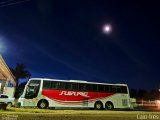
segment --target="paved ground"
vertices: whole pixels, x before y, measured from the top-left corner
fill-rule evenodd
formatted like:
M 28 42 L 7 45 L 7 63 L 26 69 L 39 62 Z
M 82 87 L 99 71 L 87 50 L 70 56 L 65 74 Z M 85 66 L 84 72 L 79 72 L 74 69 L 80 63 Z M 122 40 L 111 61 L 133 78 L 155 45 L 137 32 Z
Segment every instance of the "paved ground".
M 150 111 L 109 111 L 103 110 L 99 111 L 93 110 L 44 110 L 29 108 L 9 108 L 11 109 L 7 109 L 7 111 L 0 111 L 0 119 L 5 120 L 160 120 L 160 112 L 158 111 L 154 112 Z

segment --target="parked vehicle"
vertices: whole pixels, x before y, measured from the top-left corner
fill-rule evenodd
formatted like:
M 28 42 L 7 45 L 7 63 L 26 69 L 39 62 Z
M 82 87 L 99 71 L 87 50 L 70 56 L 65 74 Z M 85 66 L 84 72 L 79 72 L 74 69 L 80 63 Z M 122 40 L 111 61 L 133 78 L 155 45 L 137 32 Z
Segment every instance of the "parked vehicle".
M 0 94 L 0 103 L 6 103 L 7 105 L 7 107 L 11 107 L 14 103 L 15 98 L 13 98 L 5 94 Z
M 7 106 L 7 104 L 5 103 L 0 103 L 0 110 L 6 110 Z
M 110 110 L 116 108 L 122 108 L 127 109 L 125 108 L 130 108 L 130 98 L 127 84 L 113 84 L 105 83 L 91 82 L 75 80 L 63 80 L 49 79 L 37 78 L 33 78 L 28 81 L 28 82 L 25 87 L 24 91 L 22 95 L 19 99 L 18 102 L 19 106 L 24 107 L 34 107 L 45 108 L 52 107 L 50 108 L 57 107 L 78 107 L 83 108 L 85 107 L 97 109 L 101 109 L 105 108 Z

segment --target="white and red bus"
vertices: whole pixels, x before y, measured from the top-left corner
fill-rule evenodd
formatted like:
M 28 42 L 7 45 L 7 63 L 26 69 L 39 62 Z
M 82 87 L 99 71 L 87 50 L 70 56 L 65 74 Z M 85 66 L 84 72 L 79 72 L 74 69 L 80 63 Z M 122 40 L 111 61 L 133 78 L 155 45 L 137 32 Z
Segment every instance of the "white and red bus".
M 110 110 L 116 108 L 130 108 L 130 99 L 128 87 L 126 84 L 115 84 L 103 83 L 91 82 L 75 80 L 59 80 L 55 79 L 35 78 L 31 78 L 27 83 L 25 87 L 24 91 L 22 95 L 19 99 L 18 102 L 21 107 L 37 107 L 42 109 L 52 107 L 50 108 L 61 107 L 78 107 L 82 108 L 84 107 L 88 108 L 101 109 L 105 108 Z

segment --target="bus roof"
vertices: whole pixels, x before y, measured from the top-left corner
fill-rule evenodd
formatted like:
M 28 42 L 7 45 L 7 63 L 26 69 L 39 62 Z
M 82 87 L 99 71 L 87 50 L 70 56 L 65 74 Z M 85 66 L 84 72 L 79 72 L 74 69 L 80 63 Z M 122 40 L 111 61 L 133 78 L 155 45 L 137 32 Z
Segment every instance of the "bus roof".
M 129 86 L 126 84 L 122 84 L 118 83 L 114 84 L 110 83 L 106 83 L 94 82 L 90 82 L 82 80 L 63 80 L 57 79 L 43 78 L 32 78 L 29 80 L 42 80 L 55 81 L 68 82 L 80 83 L 84 83 L 97 84 L 103 84 L 112 85 L 125 86 Z

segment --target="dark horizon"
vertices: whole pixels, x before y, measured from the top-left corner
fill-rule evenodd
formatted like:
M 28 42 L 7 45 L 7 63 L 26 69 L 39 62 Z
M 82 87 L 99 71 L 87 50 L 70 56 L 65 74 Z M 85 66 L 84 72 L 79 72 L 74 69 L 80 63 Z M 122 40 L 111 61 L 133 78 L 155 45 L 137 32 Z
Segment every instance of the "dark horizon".
M 14 68 L 17 63 L 23 63 L 31 73 L 33 77 L 53 78 L 62 79 L 84 80 L 96 82 L 121 83 L 125 83 L 129 85 L 130 88 L 141 89 L 157 89 L 160 84 L 160 39 L 159 29 L 160 27 L 160 2 L 148 0 L 144 1 L 133 0 L 129 1 L 125 0 L 120 1 L 116 0 L 111 1 L 103 0 L 100 1 L 96 0 L 78 1 L 71 0 L 67 1 L 49 0 L 45 1 L 41 0 L 30 0 L 22 3 L 11 5 L 0 7 L 0 51 L 9 67 Z M 109 35 L 102 32 L 102 27 L 106 24 L 110 24 L 112 27 L 112 31 Z

